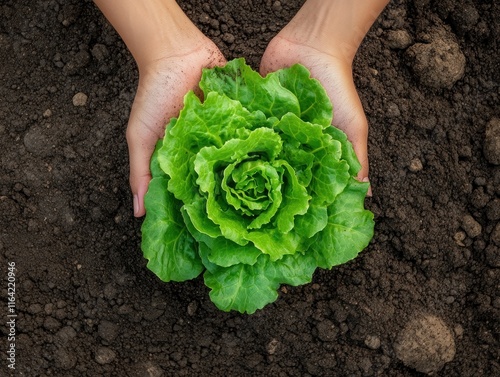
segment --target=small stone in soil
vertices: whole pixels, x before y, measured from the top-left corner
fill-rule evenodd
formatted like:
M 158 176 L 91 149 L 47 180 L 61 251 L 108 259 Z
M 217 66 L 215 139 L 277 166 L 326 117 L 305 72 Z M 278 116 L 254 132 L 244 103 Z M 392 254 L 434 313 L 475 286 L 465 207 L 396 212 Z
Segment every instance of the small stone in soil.
M 455 82 L 462 78 L 465 71 L 466 59 L 459 46 L 452 36 L 440 29 L 436 29 L 429 34 L 429 43 L 417 43 L 413 45 L 406 50 L 406 56 L 415 74 L 423 85 L 435 88 L 451 88 Z
M 101 365 L 108 364 L 114 361 L 116 357 L 116 353 L 111 348 L 105 347 L 101 347 L 96 351 L 95 356 L 95 361 Z
M 397 358 L 402 361 L 405 365 L 418 371 L 419 372 L 431 375 L 442 369 L 445 364 L 453 360 L 456 350 L 453 334 L 443 321 L 439 318 L 433 315 L 421 315 L 410 320 L 399 334 L 394 345 L 394 348 Z
M 85 106 L 87 102 L 88 98 L 88 97 L 85 93 L 79 92 L 75 94 L 72 99 L 72 102 L 74 106 Z
M 388 30 L 386 40 L 388 46 L 393 49 L 404 49 L 410 46 L 412 42 L 412 38 L 406 30 Z
M 417 158 L 413 158 L 415 159 L 412 159 L 409 166 L 409 170 L 412 172 L 418 172 L 422 170 L 423 169 L 423 165 L 421 160 Z
M 482 227 L 471 215 L 467 215 L 463 217 L 462 222 L 462 227 L 463 229 L 467 234 L 470 238 L 474 238 L 478 236 L 482 233 Z
M 381 345 L 381 341 L 379 337 L 377 336 L 369 335 L 365 338 L 364 342 L 367 347 L 373 350 L 379 349 Z

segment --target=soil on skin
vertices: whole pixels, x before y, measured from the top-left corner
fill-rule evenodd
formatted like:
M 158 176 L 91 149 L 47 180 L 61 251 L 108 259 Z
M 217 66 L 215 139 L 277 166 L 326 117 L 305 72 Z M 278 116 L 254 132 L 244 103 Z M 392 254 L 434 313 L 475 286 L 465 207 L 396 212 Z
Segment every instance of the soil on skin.
M 90 0 L 3 0 L 0 4 L 0 176 L 1 352 L 0 375 L 30 376 L 419 376 L 425 373 L 440 376 L 500 376 L 499 314 L 500 242 L 499 74 L 498 45 L 500 11 L 498 3 L 484 0 L 393 0 L 371 29 L 358 52 L 354 67 L 355 79 L 371 126 L 369 142 L 373 196 L 365 203 L 376 215 L 376 232 L 372 243 L 357 259 L 330 271 L 318 270 L 311 285 L 281 288 L 279 300 L 251 316 L 217 311 L 201 278 L 183 283 L 161 283 L 146 267 L 140 249 L 140 219 L 133 218 L 128 179 L 128 156 L 124 134 L 138 79 L 137 68 L 125 45 Z M 214 40 L 228 59 L 243 57 L 256 69 L 270 39 L 291 19 L 303 1 L 246 0 L 242 1 L 187 0 L 178 2 L 201 30 Z M 8 323 L 7 263 L 15 261 L 15 330 Z M 7 352 L 11 343 L 15 346 L 15 370 L 8 370 Z M 464 74 L 460 74 L 461 54 L 465 57 Z

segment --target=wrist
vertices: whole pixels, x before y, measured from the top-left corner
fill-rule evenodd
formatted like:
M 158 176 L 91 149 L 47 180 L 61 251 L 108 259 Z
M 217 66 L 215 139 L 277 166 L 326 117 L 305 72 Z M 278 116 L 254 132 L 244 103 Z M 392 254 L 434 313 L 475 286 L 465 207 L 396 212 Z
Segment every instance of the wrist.
M 174 56 L 181 56 L 193 51 L 204 40 L 204 36 L 185 14 L 175 0 L 150 0 L 146 1 L 128 0 L 120 0 L 118 4 L 117 0 L 95 0 L 96 4 L 119 34 L 136 61 L 140 69 L 150 65 L 155 61 Z
M 282 37 L 294 42 L 309 46 L 342 60 L 347 64 L 351 64 L 362 40 L 389 0 L 358 0 L 354 1 L 348 0 L 307 0 L 297 14 L 283 30 Z

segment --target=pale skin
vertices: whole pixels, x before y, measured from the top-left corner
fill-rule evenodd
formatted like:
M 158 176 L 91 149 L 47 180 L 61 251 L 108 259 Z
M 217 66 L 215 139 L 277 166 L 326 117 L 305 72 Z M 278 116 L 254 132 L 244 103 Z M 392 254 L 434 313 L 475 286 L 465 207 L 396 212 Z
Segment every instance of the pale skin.
M 139 72 L 139 82 L 135 99 L 131 111 L 126 134 L 129 151 L 130 169 L 130 184 L 133 197 L 134 216 L 139 217 L 145 215 L 144 198 L 151 177 L 149 162 L 157 140 L 163 137 L 166 124 L 171 117 L 177 116 L 182 106 L 184 95 L 191 89 L 196 91 L 202 68 L 225 65 L 226 60 L 216 45 L 193 24 L 174 0 L 94 0 L 96 4 L 123 39 L 137 63 Z M 362 165 L 358 180 L 368 181 L 369 168 L 367 147 L 368 123 L 355 87 L 352 75 L 352 62 L 361 42 L 369 29 L 390 0 L 307 0 L 297 14 L 270 42 L 261 60 L 260 71 L 262 75 L 298 63 L 304 64 L 323 85 L 334 105 L 333 124 L 346 132 Z

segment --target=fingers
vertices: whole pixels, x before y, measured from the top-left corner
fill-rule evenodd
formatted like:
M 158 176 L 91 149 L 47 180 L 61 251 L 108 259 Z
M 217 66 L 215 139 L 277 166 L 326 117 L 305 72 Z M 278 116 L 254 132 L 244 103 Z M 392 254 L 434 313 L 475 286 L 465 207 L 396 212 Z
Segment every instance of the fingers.
M 140 217 L 145 215 L 144 196 L 146 194 L 151 177 L 150 166 L 150 160 L 158 140 L 162 135 L 164 131 L 164 122 L 163 114 L 156 110 L 162 108 L 161 104 L 151 100 L 151 98 L 158 98 L 156 91 L 150 86 L 146 85 L 140 80 L 139 86 L 132 107 L 126 134 L 129 153 L 130 174 L 129 178 L 133 199 L 134 217 Z M 148 87 L 151 89 L 144 89 Z
M 357 113 L 357 115 L 355 116 L 346 123 L 336 124 L 334 119 L 334 125 L 343 130 L 346 134 L 353 147 L 355 153 L 361 165 L 361 168 L 356 178 L 361 182 L 369 182 L 369 169 L 368 146 L 368 123 L 364 113 Z M 371 188 L 370 188 L 367 195 L 372 196 Z
M 157 135 L 148 135 L 147 128 L 141 128 L 138 124 L 131 121 L 127 129 L 127 140 L 129 152 L 130 175 L 129 180 L 133 198 L 134 217 L 140 217 L 145 214 L 144 199 L 144 195 L 146 194 L 151 177 L 150 168 L 150 159 L 155 147 L 157 139 Z
M 351 142 L 355 153 L 361 165 L 361 169 L 358 173 L 357 178 L 360 182 L 369 182 L 369 169 L 368 146 L 368 123 L 364 112 L 358 112 L 351 122 L 346 125 L 342 125 L 342 128 Z M 367 195 L 372 196 L 371 186 Z
M 144 216 L 146 212 L 144 204 L 144 197 L 147 191 L 149 183 L 151 179 L 151 175 L 145 175 L 147 176 L 140 177 L 134 181 L 133 180 L 131 175 L 131 182 L 130 180 L 131 187 L 135 186 L 135 190 L 136 192 L 133 196 L 133 201 L 134 217 L 140 217 Z
M 368 137 L 368 122 L 352 78 L 352 72 L 349 66 L 332 67 L 330 71 L 322 76 L 321 73 L 318 74 L 332 102 L 334 116 L 333 121 L 333 125 L 344 131 L 352 144 L 357 157 L 361 165 L 361 168 L 357 176 L 358 181 L 369 182 Z
M 150 160 L 158 140 L 164 136 L 165 126 L 169 119 L 178 115 L 183 103 L 184 95 L 190 90 L 196 89 L 201 76 L 201 68 L 225 64 L 225 59 L 214 44 L 207 40 L 203 40 L 203 45 L 188 56 L 172 58 L 154 62 L 140 70 L 138 89 L 132 107 L 126 135 L 129 151 L 130 173 L 130 185 L 133 197 L 134 216 L 139 217 L 145 215 L 144 197 L 151 179 Z
M 367 142 L 367 137 L 363 135 L 368 133 L 362 131 L 355 137 L 347 137 L 352 140 L 353 147 L 357 157 L 361 165 L 361 169 L 358 173 L 357 178 L 360 182 L 369 182 L 369 164 Z M 368 196 L 372 196 L 372 190 L 370 185 L 368 192 Z M 361 125 L 360 130 L 367 130 L 367 128 Z
M 356 178 L 360 181 L 365 181 L 365 182 L 369 181 L 369 164 L 367 146 L 367 142 L 364 137 L 360 137 L 353 142 L 353 147 L 357 157 L 361 165 L 361 168 Z

